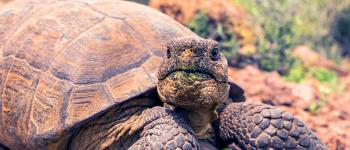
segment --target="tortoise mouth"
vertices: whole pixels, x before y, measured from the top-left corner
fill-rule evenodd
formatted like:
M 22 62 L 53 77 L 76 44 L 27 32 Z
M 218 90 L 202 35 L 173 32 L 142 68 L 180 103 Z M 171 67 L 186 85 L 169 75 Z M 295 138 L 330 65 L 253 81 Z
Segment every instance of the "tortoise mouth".
M 184 81 L 188 83 L 199 82 L 210 80 L 214 80 L 218 82 L 220 81 L 216 80 L 214 75 L 208 71 L 203 70 L 199 69 L 178 69 L 171 71 L 164 77 L 174 81 L 178 80 L 180 80 Z
M 202 82 L 200 81 L 214 80 L 217 82 L 224 83 L 228 83 L 226 82 L 220 81 L 217 79 L 216 79 L 214 74 L 207 70 L 201 69 L 183 68 L 185 69 L 175 69 L 170 71 L 161 78 L 158 80 L 163 80 L 166 78 L 173 80 L 183 80 L 189 82 L 193 82 L 197 81 Z
M 167 77 L 171 79 L 172 80 L 182 80 L 187 82 L 190 83 L 197 81 L 197 82 L 199 81 L 200 82 L 214 79 L 213 75 L 210 74 L 205 72 L 193 70 L 177 70 L 172 72 L 167 76 Z
M 218 81 L 216 80 L 214 75 L 207 71 L 198 70 L 192 69 L 176 69 L 176 70 L 169 72 L 163 79 L 159 79 L 158 85 L 157 86 L 158 94 L 163 102 L 171 105 L 177 107 L 194 107 L 212 104 L 216 104 L 224 97 L 226 92 L 229 87 L 227 83 Z

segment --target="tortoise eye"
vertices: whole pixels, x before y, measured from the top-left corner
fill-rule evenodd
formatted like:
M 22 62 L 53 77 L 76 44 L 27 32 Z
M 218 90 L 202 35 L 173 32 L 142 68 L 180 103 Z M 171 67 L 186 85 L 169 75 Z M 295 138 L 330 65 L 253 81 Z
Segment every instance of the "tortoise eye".
M 166 54 L 168 59 L 172 58 L 171 57 L 171 53 L 169 47 L 167 50 L 167 54 Z
M 215 61 L 219 60 L 220 56 L 220 53 L 218 48 L 213 48 L 211 51 L 211 52 L 210 56 L 211 60 Z

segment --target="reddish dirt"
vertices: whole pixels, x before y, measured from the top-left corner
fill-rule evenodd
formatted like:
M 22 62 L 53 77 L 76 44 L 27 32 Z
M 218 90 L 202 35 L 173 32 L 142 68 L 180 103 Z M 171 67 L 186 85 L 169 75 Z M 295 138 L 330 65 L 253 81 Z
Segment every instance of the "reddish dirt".
M 286 82 L 277 72 L 263 72 L 252 66 L 248 66 L 242 69 L 230 69 L 229 73 L 236 83 L 242 87 L 245 91 L 248 102 L 260 102 L 272 105 L 292 113 L 306 123 L 327 145 L 331 150 L 340 149 L 346 149 L 350 148 L 350 109 L 347 107 L 350 106 L 350 76 L 341 77 L 340 80 L 342 84 L 346 85 L 345 90 L 341 93 L 328 95 L 326 99 L 327 100 L 326 104 L 322 106 L 316 114 L 314 114 L 308 111 L 309 105 L 320 100 L 320 94 L 318 88 L 318 82 L 312 79 L 308 79 L 301 83 L 294 83 Z
M 0 8 L 4 6 L 4 5 L 10 1 L 12 0 L 0 0 Z
M 1 9 L 4 5 L 4 4 L 1 0 L 0 2 L 0 7 Z

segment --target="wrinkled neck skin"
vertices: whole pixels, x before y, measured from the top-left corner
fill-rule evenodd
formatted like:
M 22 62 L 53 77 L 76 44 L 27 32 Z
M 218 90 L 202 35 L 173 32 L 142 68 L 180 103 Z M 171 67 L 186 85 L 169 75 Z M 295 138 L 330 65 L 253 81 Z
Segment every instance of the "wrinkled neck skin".
M 175 107 L 169 104 L 165 103 L 164 106 L 165 107 L 173 110 L 184 117 L 196 134 L 197 135 L 199 136 L 205 134 L 208 129 L 210 123 L 219 117 L 216 111 L 218 104 L 214 104 L 210 106 L 202 106 L 200 107 L 196 106 L 190 107 L 192 106 L 186 107 Z

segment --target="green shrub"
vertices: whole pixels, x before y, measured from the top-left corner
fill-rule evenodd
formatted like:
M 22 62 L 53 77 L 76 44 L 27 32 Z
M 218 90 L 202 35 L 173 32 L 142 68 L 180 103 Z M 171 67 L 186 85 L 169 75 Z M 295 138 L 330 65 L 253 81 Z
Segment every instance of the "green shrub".
M 305 71 L 306 73 L 304 66 L 300 63 L 298 62 L 294 64 L 288 72 L 286 76 L 285 77 L 286 80 L 289 81 L 294 82 L 298 82 L 296 83 L 303 81 L 303 80 L 305 77 Z
M 282 1 L 266 0 L 262 1 L 258 0 L 253 0 L 249 1 L 243 0 L 235 0 L 245 8 L 252 17 L 251 22 L 252 26 L 255 26 L 257 29 L 258 40 L 256 41 L 257 53 L 255 58 L 258 66 L 264 70 L 271 71 L 276 70 L 283 74 L 288 72 L 288 71 L 292 66 L 295 60 L 294 58 L 290 56 L 291 50 L 296 45 L 300 43 L 299 40 L 300 36 L 295 33 L 294 19 L 292 16 L 294 15 L 293 11 L 289 7 L 290 1 L 286 0 Z
M 326 83 L 332 83 L 337 82 L 337 73 L 328 69 L 319 67 L 313 67 L 315 68 L 310 68 L 309 72 L 313 78 L 314 78 L 321 82 Z
M 271 43 L 267 44 L 266 39 L 262 39 L 257 41 L 257 42 L 261 49 L 259 51 L 255 56 L 250 57 L 238 56 L 239 45 L 236 40 L 236 35 L 225 25 L 229 24 L 223 20 L 220 22 L 212 19 L 203 11 L 199 11 L 192 19 L 187 25 L 189 28 L 200 36 L 206 38 L 213 39 L 221 43 L 224 55 L 228 58 L 230 65 L 239 66 L 247 63 L 251 64 L 255 64 L 264 70 L 271 71 L 276 70 L 283 71 L 288 69 L 293 62 L 294 58 L 290 57 L 288 50 L 285 50 L 286 46 L 281 46 L 281 44 L 276 44 L 272 45 Z M 268 36 L 270 40 L 278 38 L 281 38 L 281 34 L 276 35 L 272 34 Z M 280 30 L 289 30 L 284 27 L 282 25 Z M 272 25 L 278 25 L 277 23 Z M 287 40 L 289 38 L 283 38 Z
M 209 17 L 207 13 L 203 11 L 199 11 L 191 20 L 187 25 L 191 30 L 200 36 L 206 38 L 215 40 L 221 43 L 222 49 L 223 54 L 230 60 L 236 59 L 238 50 L 238 44 L 236 40 L 235 36 L 232 31 L 230 31 L 229 27 L 226 26 L 227 22 L 219 22 Z
M 257 28 L 259 39 L 256 44 L 259 57 L 260 67 L 265 70 L 273 70 L 286 71 L 282 69 L 288 70 L 293 65 L 294 58 L 290 58 L 289 54 L 294 47 L 298 45 L 305 45 L 309 46 L 328 57 L 338 62 L 340 61 L 340 54 L 339 47 L 330 35 L 330 29 L 333 18 L 338 11 L 350 4 L 350 0 L 282 0 L 278 1 L 274 0 L 232 0 L 243 7 L 252 17 L 251 24 Z M 349 24 L 345 25 L 341 25 L 345 29 L 350 31 Z M 346 47 L 350 49 L 350 41 L 348 42 L 342 42 L 349 44 Z M 344 16 L 349 17 L 347 10 Z
M 199 11 L 192 19 L 188 24 L 187 26 L 193 31 L 199 35 L 199 36 L 203 37 L 207 37 L 209 34 L 209 18 L 206 13 L 202 12 L 204 11 Z

